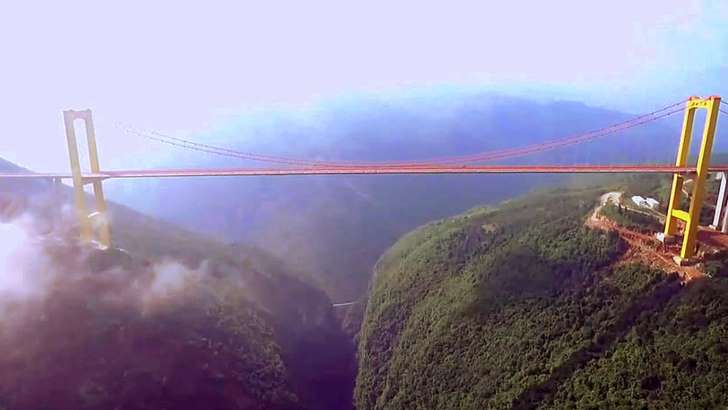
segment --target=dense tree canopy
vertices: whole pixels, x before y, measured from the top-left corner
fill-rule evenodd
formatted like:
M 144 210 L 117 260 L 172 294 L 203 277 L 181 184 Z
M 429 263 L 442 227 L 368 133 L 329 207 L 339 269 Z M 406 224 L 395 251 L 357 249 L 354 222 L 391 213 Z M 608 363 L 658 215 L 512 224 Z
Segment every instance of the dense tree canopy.
M 585 188 L 547 192 L 504 203 L 500 208 L 476 210 L 422 227 L 401 239 L 379 262 L 359 346 L 360 371 L 357 382 L 356 401 L 359 409 L 462 408 L 570 408 L 711 407 L 728 402 L 725 375 L 728 364 L 726 279 L 712 279 L 683 286 L 675 275 L 632 263 L 616 263 L 625 246 L 617 236 L 585 228 L 584 222 L 605 190 Z M 627 181 L 618 188 L 624 190 L 649 181 Z

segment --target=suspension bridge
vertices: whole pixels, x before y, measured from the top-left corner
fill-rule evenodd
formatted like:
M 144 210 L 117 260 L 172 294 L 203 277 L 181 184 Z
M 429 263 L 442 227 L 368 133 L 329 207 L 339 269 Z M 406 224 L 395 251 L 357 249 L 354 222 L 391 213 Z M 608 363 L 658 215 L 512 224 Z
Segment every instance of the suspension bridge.
M 480 152 L 474 154 L 406 161 L 372 161 L 316 160 L 253 153 L 194 141 L 154 132 L 148 133 L 129 128 L 125 131 L 157 142 L 183 149 L 259 163 L 266 165 L 230 168 L 156 169 L 102 171 L 99 164 L 94 125 L 90 110 L 63 112 L 71 168 L 71 172 L 36 173 L 24 171 L 0 173 L 0 179 L 72 179 L 82 240 L 96 240 L 105 246 L 111 246 L 110 224 L 105 216 L 107 208 L 102 186 L 103 180 L 129 178 L 168 178 L 242 176 L 370 175 L 506 174 L 523 173 L 595 173 L 599 174 L 640 173 L 673 174 L 673 183 L 665 226 L 664 237 L 668 240 L 676 235 L 679 223 L 684 225 L 681 258 L 686 261 L 694 255 L 698 221 L 703 199 L 706 178 L 709 173 L 728 172 L 728 164 L 709 164 L 719 113 L 728 116 L 728 104 L 715 95 L 707 98 L 692 97 L 630 119 L 593 130 L 524 146 Z M 633 165 L 613 164 L 533 165 L 488 165 L 488 163 L 506 161 L 591 142 L 674 115 L 684 113 L 682 132 L 675 164 L 645 164 Z M 696 166 L 688 165 L 696 110 L 707 110 L 701 145 Z M 89 153 L 90 172 L 82 172 L 75 129 L 76 119 L 84 122 Z M 693 179 L 690 208 L 686 211 L 678 208 L 687 176 Z M 96 212 L 88 213 L 84 188 L 85 184 L 93 184 Z M 725 202 L 726 190 L 721 190 L 719 201 Z
M 83 173 L 82 177 L 87 182 L 112 179 L 210 177 L 229 176 L 302 176 L 325 175 L 412 175 L 471 174 L 516 174 L 520 173 L 543 174 L 614 174 L 637 173 L 668 174 L 672 173 L 685 174 L 697 173 L 697 168 L 688 166 L 652 165 L 521 165 L 465 166 L 400 167 L 396 168 L 371 166 L 342 168 L 337 167 L 287 168 L 209 168 L 187 169 L 137 170 L 104 171 L 95 173 Z M 72 179 L 72 173 L 21 173 L 0 173 L 0 178 L 11 179 Z M 728 164 L 710 165 L 707 172 L 728 172 Z

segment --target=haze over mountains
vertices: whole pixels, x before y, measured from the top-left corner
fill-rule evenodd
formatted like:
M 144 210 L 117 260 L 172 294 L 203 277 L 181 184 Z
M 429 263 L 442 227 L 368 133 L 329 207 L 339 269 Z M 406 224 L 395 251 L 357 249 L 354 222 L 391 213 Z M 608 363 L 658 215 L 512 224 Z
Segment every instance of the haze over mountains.
M 484 203 L 493 203 L 560 180 L 559 176 L 505 175 L 493 176 L 306 177 L 266 178 L 212 178 L 206 179 L 115 182 L 107 186 L 111 197 L 164 219 L 235 242 L 255 244 L 277 255 L 301 275 L 327 291 L 335 301 L 358 299 L 365 291 L 372 266 L 382 252 L 405 232 L 429 220 L 450 215 Z M 597 129 L 635 116 L 568 101 L 539 102 L 488 93 L 451 91 L 439 93 L 416 93 L 393 98 L 362 97 L 339 100 L 302 113 L 281 113 L 260 119 L 245 117 L 208 136 L 200 135 L 197 140 L 246 151 L 314 159 L 366 160 L 370 161 L 432 158 L 516 147 Z M 679 136 L 679 114 L 657 123 L 635 128 L 586 144 L 510 161 L 520 164 L 673 162 L 674 148 Z M 163 167 L 188 166 L 211 167 L 242 166 L 248 163 L 178 150 L 173 162 L 158 164 Z M 176 148 L 161 144 L 152 149 L 167 150 Z

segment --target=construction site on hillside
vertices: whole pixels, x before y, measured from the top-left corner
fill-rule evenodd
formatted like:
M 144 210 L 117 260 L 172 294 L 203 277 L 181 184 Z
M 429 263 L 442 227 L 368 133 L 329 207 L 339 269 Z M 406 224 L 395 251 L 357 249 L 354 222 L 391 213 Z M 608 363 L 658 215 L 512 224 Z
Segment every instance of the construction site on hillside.
M 680 220 L 676 226 L 675 232 L 667 241 L 663 228 L 666 219 L 663 206 L 654 198 L 637 195 L 630 196 L 618 191 L 608 192 L 601 196 L 598 204 L 585 223 L 588 227 L 617 233 L 628 247 L 622 259 L 625 262 L 641 262 L 665 271 L 678 273 L 685 283 L 698 278 L 708 278 L 728 275 L 728 210 L 726 204 L 728 193 L 726 189 L 726 173 L 716 173 L 713 181 L 708 184 L 704 197 L 704 206 L 700 221 L 705 223 L 698 226 L 694 252 L 690 259 L 681 259 L 681 244 L 683 240 L 686 223 Z M 692 186 L 693 180 L 685 180 L 685 186 Z M 683 190 L 686 199 L 690 199 L 687 190 Z

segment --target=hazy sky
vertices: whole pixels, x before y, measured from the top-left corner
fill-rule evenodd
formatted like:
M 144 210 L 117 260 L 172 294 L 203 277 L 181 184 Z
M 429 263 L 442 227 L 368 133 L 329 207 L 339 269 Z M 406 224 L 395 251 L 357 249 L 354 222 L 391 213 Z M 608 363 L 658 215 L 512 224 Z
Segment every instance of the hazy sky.
M 669 102 L 659 99 L 672 94 L 660 92 L 687 77 L 728 66 L 728 2 L 679 0 L 633 1 L 442 1 L 368 1 L 363 2 L 323 1 L 278 2 L 274 1 L 239 2 L 127 1 L 116 2 L 34 1 L 5 2 L 0 8 L 0 107 L 5 128 L 0 141 L 0 156 L 38 170 L 67 170 L 61 111 L 70 108 L 92 108 L 97 119 L 103 162 L 116 167 L 130 162 L 131 156 L 149 153 L 136 139 L 109 126 L 116 121 L 183 136 L 219 127 L 230 117 L 254 108 L 276 105 L 297 106 L 354 92 L 396 92 L 407 88 L 446 85 L 489 87 L 523 94 L 532 87 L 556 95 L 582 99 L 589 103 L 633 110 L 637 101 L 647 109 Z

